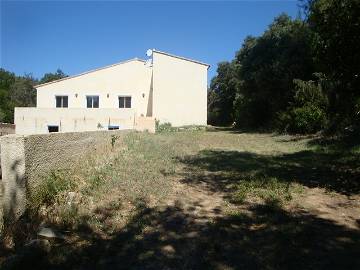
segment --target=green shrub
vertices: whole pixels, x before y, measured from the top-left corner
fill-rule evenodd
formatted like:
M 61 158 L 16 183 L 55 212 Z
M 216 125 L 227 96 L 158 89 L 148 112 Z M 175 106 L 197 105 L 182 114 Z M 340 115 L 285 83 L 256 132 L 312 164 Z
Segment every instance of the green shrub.
M 158 120 L 156 123 L 156 132 L 169 132 L 176 131 L 176 128 L 172 127 L 171 123 L 167 122 L 160 124 L 160 123 Z
M 75 184 L 68 175 L 68 170 L 57 170 L 55 171 L 51 171 L 49 175 L 42 179 L 41 183 L 31 192 L 30 197 L 30 206 L 33 208 L 37 208 L 44 204 L 49 205 L 55 202 L 58 194 L 65 191 L 74 189 Z
M 323 129 L 327 126 L 328 119 L 327 114 L 328 101 L 326 96 L 323 92 L 320 79 L 319 82 L 309 81 L 294 80 L 295 90 L 294 102 L 290 104 L 287 110 L 279 113 L 278 115 L 277 126 L 280 130 L 291 133 L 308 134 L 315 133 Z
M 320 108 L 315 105 L 309 104 L 300 108 L 296 108 L 292 110 L 293 118 L 293 122 L 291 127 L 291 131 L 302 133 L 314 133 L 324 128 L 326 124 L 326 115 L 324 111 Z
M 159 120 L 157 120 L 156 123 L 156 132 L 160 133 L 163 132 L 169 132 L 188 131 L 199 131 L 206 130 L 206 126 L 196 125 L 187 125 L 179 127 L 173 127 L 171 123 L 167 122 L 160 124 Z
M 287 132 L 291 133 L 308 134 L 315 133 L 321 130 L 326 127 L 327 121 L 327 117 L 325 112 L 320 108 L 312 104 L 308 104 L 302 107 L 293 108 L 286 112 L 281 113 L 279 116 L 279 120 L 281 123 L 282 128 L 281 129 Z
M 112 135 L 111 138 L 111 144 L 112 150 L 114 148 L 115 144 L 119 137 L 120 136 Z

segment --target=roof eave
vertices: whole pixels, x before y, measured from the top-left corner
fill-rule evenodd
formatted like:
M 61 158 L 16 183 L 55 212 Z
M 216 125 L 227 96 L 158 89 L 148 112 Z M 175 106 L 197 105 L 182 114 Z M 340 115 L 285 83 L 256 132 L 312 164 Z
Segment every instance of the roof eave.
M 34 86 L 35 89 L 51 84 L 66 80 L 81 76 L 85 75 L 89 73 L 95 72 L 101 70 L 113 67 L 119 65 L 124 64 L 133 61 L 147 62 L 145 60 L 137 58 L 133 58 L 128 60 L 127 60 L 113 64 L 103 67 L 95 69 L 81 73 L 76 75 L 70 76 L 56 80 L 49 82 L 37 85 Z
M 183 57 L 175 55 L 165 52 L 154 49 L 152 49 L 153 52 L 158 53 L 172 57 L 187 61 L 192 62 L 198 64 L 207 66 L 207 69 L 209 69 L 210 65 L 206 63 L 199 61 L 188 58 Z

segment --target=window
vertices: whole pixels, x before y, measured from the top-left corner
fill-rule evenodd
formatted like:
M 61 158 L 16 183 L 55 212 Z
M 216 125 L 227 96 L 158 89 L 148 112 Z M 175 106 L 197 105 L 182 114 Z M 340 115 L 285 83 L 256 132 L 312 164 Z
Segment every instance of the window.
M 51 125 L 49 125 L 48 128 L 49 133 L 58 132 L 59 130 L 59 126 Z
M 108 130 L 119 130 L 119 126 L 117 126 L 109 125 L 108 128 Z
M 99 108 L 99 96 L 86 96 L 87 104 L 87 108 Z
M 131 108 L 131 96 L 119 96 L 119 108 Z
M 56 96 L 56 108 L 67 108 L 68 106 L 68 96 Z

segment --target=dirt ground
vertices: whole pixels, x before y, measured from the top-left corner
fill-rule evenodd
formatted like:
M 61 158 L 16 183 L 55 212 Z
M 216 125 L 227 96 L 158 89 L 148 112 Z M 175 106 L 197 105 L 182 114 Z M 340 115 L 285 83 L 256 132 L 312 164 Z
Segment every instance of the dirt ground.
M 87 200 L 88 213 L 75 217 L 83 222 L 74 229 L 63 229 L 52 224 L 53 228 L 60 230 L 65 236 L 64 240 L 51 240 L 51 250 L 36 260 L 31 256 L 4 265 L 11 269 L 18 269 L 25 266 L 30 262 L 39 269 L 267 269 L 360 269 L 360 184 L 346 179 L 358 179 L 359 157 L 357 152 L 340 153 L 320 150 L 311 145 L 313 139 L 269 134 L 251 134 L 223 131 L 214 132 L 182 133 L 150 135 L 137 135 L 127 142 L 128 148 L 132 150 L 118 156 L 120 164 L 112 161 L 110 169 L 101 172 L 110 184 L 97 190 L 91 203 Z M 134 162 L 143 164 L 136 172 L 125 166 Z M 243 200 L 236 200 L 239 190 L 247 192 Z M 128 180 L 118 181 L 125 174 Z

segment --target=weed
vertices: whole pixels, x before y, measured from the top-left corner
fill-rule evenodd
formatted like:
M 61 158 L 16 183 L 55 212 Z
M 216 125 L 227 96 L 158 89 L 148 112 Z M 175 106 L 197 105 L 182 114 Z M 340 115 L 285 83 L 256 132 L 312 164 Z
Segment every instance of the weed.
M 253 198 L 257 198 L 262 200 L 268 204 L 272 204 L 281 205 L 286 202 L 292 200 L 293 195 L 291 194 L 300 192 L 298 186 L 290 184 L 286 182 L 281 181 L 275 177 L 269 177 L 265 175 L 261 176 L 255 176 L 251 176 L 246 179 L 240 181 L 236 184 L 235 189 L 236 191 L 232 194 L 231 201 L 235 203 L 242 203 L 249 197 Z
M 112 135 L 111 138 L 111 144 L 112 150 L 114 148 L 115 144 L 119 137 L 120 136 Z
M 65 191 L 71 190 L 75 187 L 75 183 L 69 175 L 69 170 L 56 170 L 50 172 L 30 194 L 30 204 L 31 208 L 37 208 L 43 205 L 49 205 L 55 202 L 58 194 Z
M 198 125 L 188 125 L 176 127 L 173 127 L 171 123 L 167 122 L 163 123 L 160 124 L 159 120 L 157 120 L 156 123 L 156 131 L 157 133 L 166 132 L 170 132 L 189 131 L 204 131 L 206 130 L 206 126 Z

